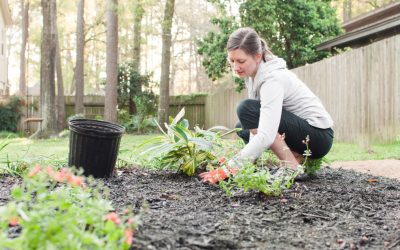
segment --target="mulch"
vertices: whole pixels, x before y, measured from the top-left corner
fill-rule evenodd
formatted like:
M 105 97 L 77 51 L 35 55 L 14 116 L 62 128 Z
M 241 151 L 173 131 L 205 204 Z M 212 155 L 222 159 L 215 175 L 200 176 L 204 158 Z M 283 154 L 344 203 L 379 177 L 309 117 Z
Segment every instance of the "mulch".
M 128 206 L 138 212 L 145 202 L 149 208 L 142 218 L 142 224 L 135 235 L 135 242 L 131 249 L 400 249 L 400 182 L 393 179 L 372 176 L 347 170 L 324 167 L 314 178 L 295 183 L 292 189 L 285 191 L 280 197 L 267 197 L 257 191 L 239 192 L 230 197 L 217 187 L 200 182 L 197 177 L 189 177 L 170 171 L 143 170 L 138 168 L 120 169 L 114 177 L 104 180 L 106 186 L 110 188 L 110 197 L 116 209 L 121 211 Z M 3 176 L 0 180 L 0 206 L 8 200 L 10 187 L 15 183 L 15 179 Z

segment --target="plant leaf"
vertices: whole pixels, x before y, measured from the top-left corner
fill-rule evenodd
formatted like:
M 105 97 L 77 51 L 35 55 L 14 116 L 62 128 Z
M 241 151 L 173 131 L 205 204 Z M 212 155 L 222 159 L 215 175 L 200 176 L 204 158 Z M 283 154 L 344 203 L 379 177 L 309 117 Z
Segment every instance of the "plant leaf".
M 183 107 L 180 111 L 175 117 L 171 124 L 177 124 L 177 122 L 179 122 L 185 114 L 185 108 Z

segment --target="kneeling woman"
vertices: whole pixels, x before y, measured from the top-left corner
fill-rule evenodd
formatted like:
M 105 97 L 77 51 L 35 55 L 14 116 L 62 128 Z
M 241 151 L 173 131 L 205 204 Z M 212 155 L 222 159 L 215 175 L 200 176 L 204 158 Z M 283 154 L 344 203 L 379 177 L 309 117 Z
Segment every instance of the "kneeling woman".
M 321 158 L 329 152 L 333 141 L 332 119 L 317 96 L 292 72 L 287 69 L 285 61 L 273 55 L 268 49 L 266 44 L 252 28 L 240 28 L 230 35 L 227 46 L 229 63 L 236 74 L 245 81 L 249 99 L 242 101 L 237 108 L 237 114 L 240 122 L 236 126 L 244 129 L 237 134 L 245 141 L 246 145 L 240 153 L 237 160 L 247 160 L 254 161 L 267 149 L 271 149 L 282 162 L 284 167 L 294 169 L 298 168 L 302 156 L 306 149 L 305 138 L 309 138 L 308 145 L 311 152 L 311 158 Z

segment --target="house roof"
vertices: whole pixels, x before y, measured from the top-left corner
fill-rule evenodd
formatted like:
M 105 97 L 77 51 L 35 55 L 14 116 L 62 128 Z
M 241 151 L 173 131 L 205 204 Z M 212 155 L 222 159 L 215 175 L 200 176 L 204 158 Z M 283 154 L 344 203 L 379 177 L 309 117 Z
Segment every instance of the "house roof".
M 350 20 L 348 22 L 344 23 L 342 27 L 346 30 L 346 33 L 344 34 L 322 43 L 317 46 L 317 50 L 330 50 L 335 47 L 342 48 L 356 44 L 368 43 L 368 40 L 374 39 L 379 36 L 394 34 L 400 33 L 400 2 L 396 2 L 383 7 Z
M 2 16 L 4 20 L 5 25 L 11 25 L 12 23 L 11 15 L 10 12 L 8 2 L 7 0 L 0 0 L 0 9 Z

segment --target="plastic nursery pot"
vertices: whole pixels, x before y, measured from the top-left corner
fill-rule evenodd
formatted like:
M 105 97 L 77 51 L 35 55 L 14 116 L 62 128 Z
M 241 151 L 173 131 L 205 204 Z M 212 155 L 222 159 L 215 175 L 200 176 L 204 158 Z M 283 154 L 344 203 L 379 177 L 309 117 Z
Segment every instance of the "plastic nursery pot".
M 125 128 L 117 124 L 103 121 L 86 119 L 74 119 L 69 121 L 70 136 L 69 149 L 69 159 L 68 164 L 69 166 L 82 167 L 86 176 L 92 175 L 93 177 L 100 178 L 110 177 L 112 175 L 115 165 L 119 148 L 121 136 L 125 132 Z

